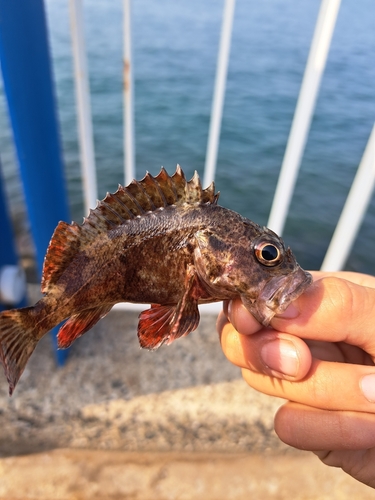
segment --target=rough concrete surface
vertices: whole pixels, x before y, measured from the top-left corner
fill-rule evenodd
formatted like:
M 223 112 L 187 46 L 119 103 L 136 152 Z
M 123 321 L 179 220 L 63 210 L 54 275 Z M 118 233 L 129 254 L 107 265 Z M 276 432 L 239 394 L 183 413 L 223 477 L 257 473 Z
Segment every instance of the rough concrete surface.
M 273 430 L 273 415 L 283 401 L 256 393 L 241 380 L 239 370 L 225 359 L 219 345 L 213 316 L 204 316 L 197 332 L 155 352 L 144 351 L 139 348 L 136 334 L 137 314 L 123 311 L 114 311 L 72 346 L 65 366 L 56 369 L 49 335 L 42 340 L 32 357 L 12 397 L 8 397 L 5 378 L 0 381 L 0 499 L 61 499 L 65 500 L 102 499 L 218 499 L 269 498 L 324 499 L 375 498 L 374 491 L 358 483 L 339 470 L 326 467 L 313 455 L 292 450 L 279 441 Z
M 292 499 L 317 500 L 369 500 L 374 498 L 373 491 L 349 478 L 337 469 L 329 469 L 319 462 L 313 455 L 301 454 L 285 457 L 267 453 L 260 454 L 170 453 L 132 453 L 111 451 L 71 450 L 63 449 L 31 456 L 3 459 L 0 463 L 0 500 L 120 500 L 124 499 L 139 500 L 233 500 L 288 500 Z

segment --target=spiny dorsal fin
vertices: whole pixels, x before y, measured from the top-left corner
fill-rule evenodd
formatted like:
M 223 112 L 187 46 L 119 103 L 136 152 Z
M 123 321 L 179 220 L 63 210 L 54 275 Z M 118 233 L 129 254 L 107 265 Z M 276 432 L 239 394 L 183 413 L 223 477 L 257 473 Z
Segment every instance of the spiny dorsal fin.
M 208 188 L 202 189 L 197 171 L 190 181 L 186 181 L 182 168 L 177 164 L 176 172 L 170 177 L 163 167 L 155 178 L 148 172 L 141 181 L 134 180 L 126 187 L 120 186 L 114 194 L 108 193 L 104 199 L 98 202 L 96 208 L 91 210 L 81 226 L 75 223 L 69 224 L 61 221 L 56 228 L 49 245 L 44 263 L 42 282 L 42 292 L 46 293 L 51 285 L 56 283 L 64 271 L 78 253 L 95 239 L 99 234 L 107 232 L 123 224 L 127 221 L 159 208 L 164 208 L 171 205 L 192 204 L 217 204 L 219 193 L 215 193 L 214 182 Z
M 54 232 L 48 247 L 44 261 L 41 286 L 42 293 L 46 293 L 53 276 L 55 276 L 55 280 L 52 282 L 56 282 L 61 275 L 63 271 L 73 259 L 80 247 L 80 242 L 77 236 L 80 232 L 80 228 L 76 223 L 68 224 L 66 222 L 60 221 Z

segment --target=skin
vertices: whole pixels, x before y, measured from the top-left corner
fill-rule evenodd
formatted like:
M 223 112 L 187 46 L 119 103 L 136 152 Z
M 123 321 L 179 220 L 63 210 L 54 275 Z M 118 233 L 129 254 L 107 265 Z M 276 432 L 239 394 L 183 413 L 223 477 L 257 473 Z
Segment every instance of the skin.
M 219 316 L 217 326 L 224 353 L 231 362 L 242 368 L 243 377 L 250 386 L 264 393 L 289 400 L 279 410 L 274 418 L 275 430 L 282 441 L 296 448 L 312 451 L 327 465 L 341 468 L 355 479 L 375 488 L 375 283 L 375 277 L 354 273 L 331 273 L 313 272 L 314 282 L 284 313 L 271 321 L 271 327 L 265 328 L 257 322 L 238 300 L 225 303 L 224 310 Z

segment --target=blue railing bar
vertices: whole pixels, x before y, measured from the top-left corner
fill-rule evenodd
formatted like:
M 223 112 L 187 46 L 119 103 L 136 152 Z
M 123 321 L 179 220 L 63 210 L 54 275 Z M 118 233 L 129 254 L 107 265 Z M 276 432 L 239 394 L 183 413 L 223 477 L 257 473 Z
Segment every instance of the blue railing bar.
M 84 198 L 85 214 L 89 214 L 89 209 L 95 207 L 97 198 L 97 186 L 93 137 L 89 84 L 88 79 L 87 60 L 84 35 L 83 8 L 82 0 L 70 0 L 70 16 L 71 32 L 74 66 L 74 74 L 76 94 L 76 103 L 78 120 L 79 140 L 83 184 Z
M 24 190 L 31 230 L 36 248 L 38 270 L 41 275 L 45 253 L 54 230 L 59 220 L 70 221 L 63 165 L 50 55 L 49 51 L 46 18 L 43 0 L 9 2 L 9 0 L 0 0 L 0 57 L 5 90 Z M 57 361 L 62 364 L 66 356 L 66 351 L 57 351 Z
M 372 131 L 345 204 L 328 249 L 321 267 L 322 271 L 340 271 L 344 267 L 364 217 L 372 195 L 375 185 L 375 123 Z
M 285 153 L 269 217 L 268 226 L 278 234 L 282 234 L 305 146 L 325 65 L 340 5 L 341 0 L 322 0 L 308 59 L 299 96 Z
M 209 131 L 208 138 L 203 186 L 207 186 L 215 177 L 216 167 L 220 135 L 223 109 L 227 76 L 234 15 L 235 5 L 235 0 L 225 0 L 222 23 L 220 43 L 218 56 L 216 76 Z
M 134 92 L 133 75 L 133 65 L 131 45 L 131 0 L 124 0 L 123 5 L 123 50 L 124 54 L 123 67 L 123 87 L 124 109 L 124 155 L 125 163 L 124 167 L 125 185 L 129 184 L 135 177 L 135 151 L 134 128 L 134 107 L 133 96 Z

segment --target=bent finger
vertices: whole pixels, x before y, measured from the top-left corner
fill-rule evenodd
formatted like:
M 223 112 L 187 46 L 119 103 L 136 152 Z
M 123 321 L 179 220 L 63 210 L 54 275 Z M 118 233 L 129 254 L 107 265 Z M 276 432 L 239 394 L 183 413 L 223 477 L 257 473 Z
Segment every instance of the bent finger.
M 342 410 L 375 413 L 375 376 L 374 367 L 344 363 L 331 362 L 318 360 L 313 358 L 308 376 L 298 382 L 266 376 L 254 370 L 242 369 L 244 380 L 253 388 L 266 394 L 282 398 L 309 406 L 326 410 Z
M 358 346 L 375 357 L 375 330 L 374 321 L 375 299 L 375 288 L 361 286 L 346 280 L 333 277 L 327 277 L 315 282 L 297 299 L 288 308 L 283 315 L 273 318 L 271 324 L 276 330 L 295 335 L 305 338 L 330 342 L 345 342 L 349 344 Z
M 311 353 L 304 341 L 291 335 L 281 333 L 274 330 L 264 328 L 257 333 L 249 336 L 239 334 L 236 330 L 223 314 L 218 319 L 218 327 L 222 348 L 227 358 L 234 364 L 242 368 L 246 368 L 256 372 L 274 377 L 281 378 L 294 381 L 303 379 L 309 371 L 311 364 Z
M 251 335 L 263 329 L 264 328 L 252 315 L 246 308 L 240 299 L 235 299 L 227 302 L 224 307 L 224 312 L 229 320 L 238 332 L 244 335 Z
M 279 409 L 275 417 L 275 430 L 282 441 L 296 448 L 310 451 L 333 450 L 357 450 L 375 447 L 375 415 L 370 413 L 343 411 L 328 411 L 310 407 L 289 401 Z

